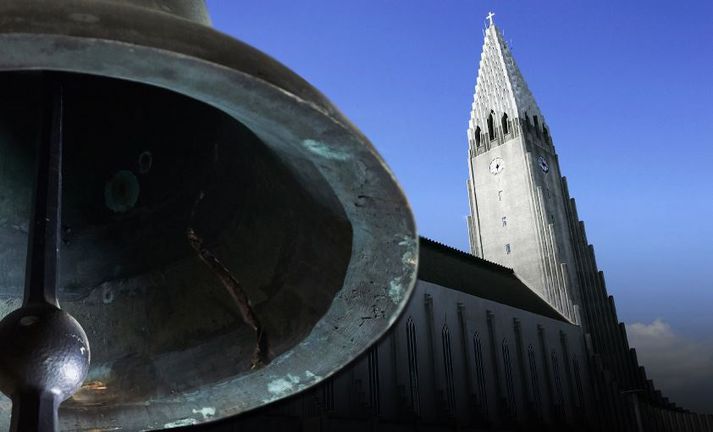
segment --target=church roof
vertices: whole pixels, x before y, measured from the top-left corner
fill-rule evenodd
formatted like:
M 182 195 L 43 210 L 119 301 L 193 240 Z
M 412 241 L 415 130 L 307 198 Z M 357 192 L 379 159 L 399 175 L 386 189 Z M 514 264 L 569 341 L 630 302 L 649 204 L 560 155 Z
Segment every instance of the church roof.
M 544 123 L 544 118 L 515 61 L 511 52 L 500 31 L 496 25 L 492 24 L 484 31 L 484 40 L 473 101 L 469 129 L 471 135 L 478 125 L 483 130 L 491 110 L 499 114 L 506 113 L 510 118 L 517 117 L 522 118 L 536 116 Z
M 518 279 L 512 269 L 502 266 L 420 236 L 418 279 L 463 292 L 481 298 L 503 304 L 557 320 L 569 322 L 566 318 Z

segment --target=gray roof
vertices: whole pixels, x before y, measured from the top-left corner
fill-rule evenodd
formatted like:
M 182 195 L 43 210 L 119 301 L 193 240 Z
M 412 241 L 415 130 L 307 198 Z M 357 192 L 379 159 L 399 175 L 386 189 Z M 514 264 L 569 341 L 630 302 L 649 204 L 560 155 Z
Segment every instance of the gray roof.
M 517 278 L 513 270 L 420 236 L 420 243 L 418 279 L 510 306 L 550 318 L 568 322 L 566 318 Z

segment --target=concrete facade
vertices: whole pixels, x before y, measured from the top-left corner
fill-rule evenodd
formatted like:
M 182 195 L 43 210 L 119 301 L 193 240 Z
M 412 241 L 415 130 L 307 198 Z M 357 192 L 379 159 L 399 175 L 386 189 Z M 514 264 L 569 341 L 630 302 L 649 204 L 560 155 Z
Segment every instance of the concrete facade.
M 514 60 L 497 27 L 493 25 L 486 30 L 468 131 L 469 151 L 469 169 L 468 192 L 471 214 L 468 220 L 472 253 L 514 269 L 517 275 L 531 288 L 575 323 L 580 322 L 579 311 L 580 299 L 578 281 L 572 270 L 575 266 L 568 217 L 564 204 L 569 198 L 563 189 L 558 161 L 545 121 Z

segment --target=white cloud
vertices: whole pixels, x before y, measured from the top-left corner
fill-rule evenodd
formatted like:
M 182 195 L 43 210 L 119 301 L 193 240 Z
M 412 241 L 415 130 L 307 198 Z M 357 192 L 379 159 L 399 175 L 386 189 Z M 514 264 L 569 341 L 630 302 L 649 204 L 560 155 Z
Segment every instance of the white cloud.
M 627 334 L 631 346 L 636 348 L 639 363 L 645 367 L 649 378 L 653 380 L 656 387 L 673 402 L 682 407 L 698 412 L 713 413 L 713 343 L 691 340 L 675 333 L 669 324 L 659 318 L 649 324 L 635 323 L 626 325 Z

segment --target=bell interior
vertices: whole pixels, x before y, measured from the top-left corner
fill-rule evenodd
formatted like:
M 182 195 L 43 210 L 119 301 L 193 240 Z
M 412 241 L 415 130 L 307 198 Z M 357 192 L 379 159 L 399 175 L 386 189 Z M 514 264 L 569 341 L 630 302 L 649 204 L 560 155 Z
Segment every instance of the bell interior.
M 301 341 L 324 314 L 343 284 L 351 253 L 352 227 L 335 195 L 316 173 L 295 173 L 285 158 L 268 147 L 242 123 L 215 108 L 169 90 L 121 80 L 79 74 L 55 73 L 61 79 L 63 91 L 63 183 L 62 238 L 58 295 L 61 306 L 80 322 L 90 339 L 92 367 L 82 389 L 63 405 L 89 406 L 161 400 L 249 372 L 256 343 L 255 331 L 243 322 L 239 308 L 215 272 L 204 263 L 188 242 L 187 229 L 193 229 L 206 247 L 239 282 L 268 336 L 270 357 L 279 356 Z M 3 72 L 0 76 L 0 195 L 0 312 L 3 316 L 21 305 L 37 145 L 43 108 L 48 102 L 42 91 L 45 72 Z

